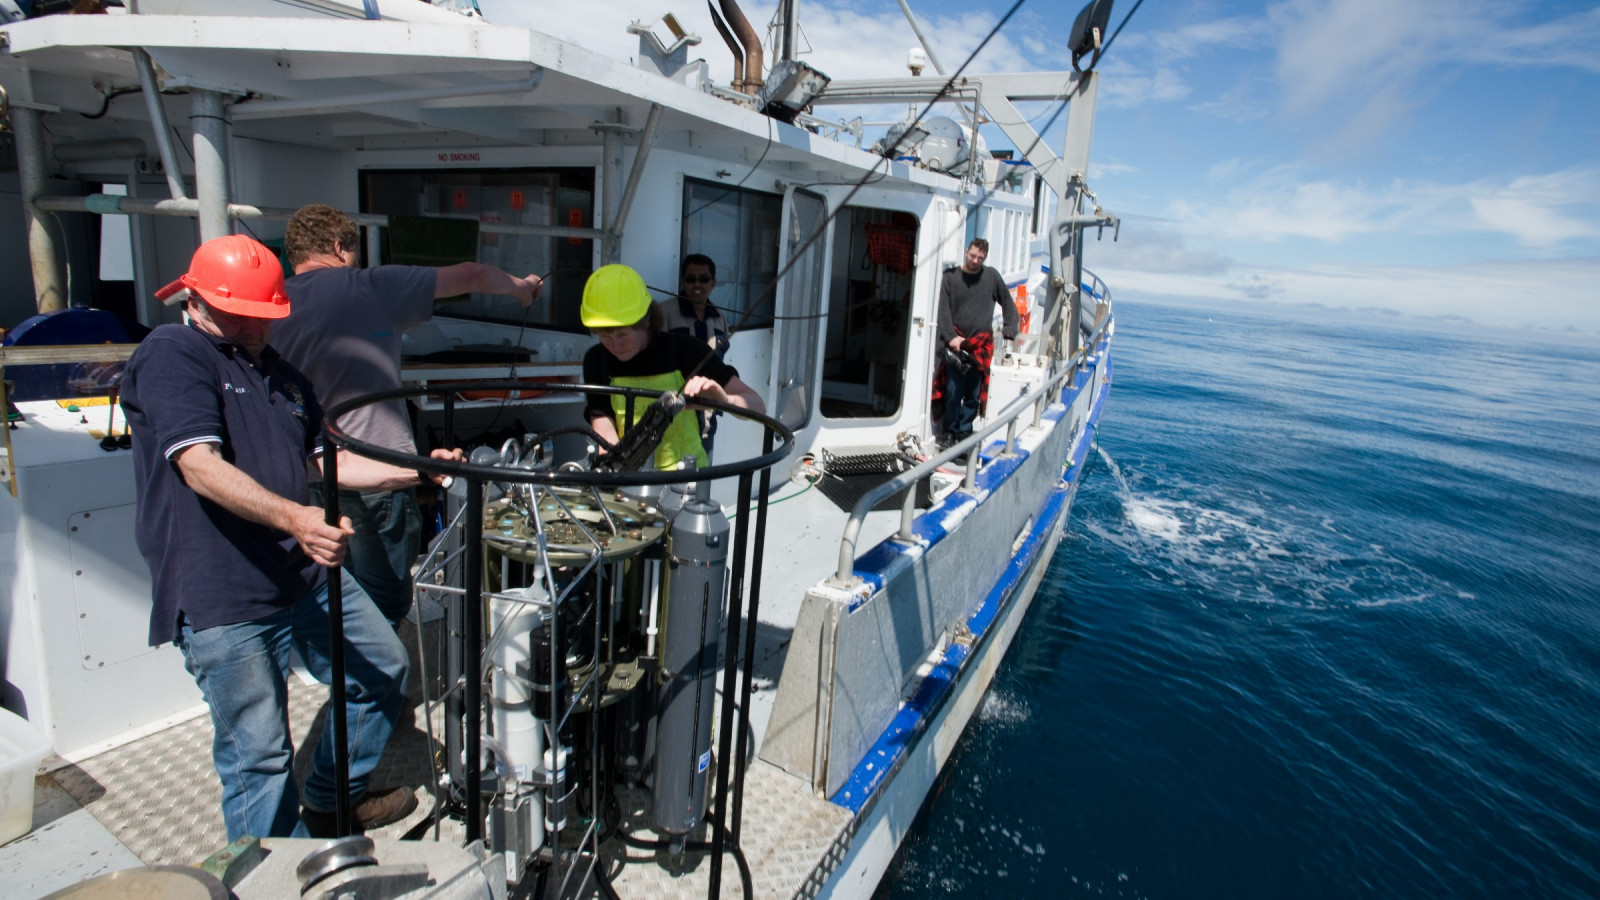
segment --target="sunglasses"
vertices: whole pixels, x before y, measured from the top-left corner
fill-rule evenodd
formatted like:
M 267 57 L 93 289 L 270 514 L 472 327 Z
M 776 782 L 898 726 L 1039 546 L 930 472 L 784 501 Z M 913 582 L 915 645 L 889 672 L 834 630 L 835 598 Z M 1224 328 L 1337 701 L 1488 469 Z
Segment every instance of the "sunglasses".
M 684 275 L 682 279 L 685 283 L 708 283 L 714 281 L 714 276 L 710 275 Z

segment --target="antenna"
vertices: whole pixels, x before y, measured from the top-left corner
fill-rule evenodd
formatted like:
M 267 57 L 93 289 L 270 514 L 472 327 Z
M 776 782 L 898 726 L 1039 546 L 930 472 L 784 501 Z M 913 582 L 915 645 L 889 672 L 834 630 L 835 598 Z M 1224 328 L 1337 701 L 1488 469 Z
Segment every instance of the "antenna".
M 913 47 L 908 50 L 907 59 L 907 66 L 913 76 L 920 76 L 923 70 L 928 65 L 928 57 L 926 51 L 920 47 Z

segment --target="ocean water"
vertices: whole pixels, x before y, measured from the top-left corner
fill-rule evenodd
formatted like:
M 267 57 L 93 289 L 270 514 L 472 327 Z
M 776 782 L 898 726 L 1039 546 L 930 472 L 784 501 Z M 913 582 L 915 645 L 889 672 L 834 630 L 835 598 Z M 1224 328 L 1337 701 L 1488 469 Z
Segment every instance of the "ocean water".
M 1600 897 L 1600 340 L 1399 328 L 1363 317 L 1211 310 L 1123 302 L 1119 309 L 1113 390 L 1101 424 L 1095 466 L 1079 491 L 1066 534 L 1016 644 L 878 892 L 881 899 L 941 896 L 1191 898 L 1420 897 Z

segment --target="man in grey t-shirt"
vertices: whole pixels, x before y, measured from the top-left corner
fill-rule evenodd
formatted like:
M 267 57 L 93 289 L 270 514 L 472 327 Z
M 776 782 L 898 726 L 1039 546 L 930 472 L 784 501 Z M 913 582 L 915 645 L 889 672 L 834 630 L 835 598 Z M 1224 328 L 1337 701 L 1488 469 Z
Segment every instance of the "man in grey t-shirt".
M 434 299 L 471 292 L 513 296 L 526 308 L 539 296 L 543 283 L 536 274 L 518 278 L 494 267 L 470 261 L 443 267 L 388 265 L 359 269 L 359 230 L 349 216 L 328 206 L 314 203 L 298 210 L 287 227 L 284 246 L 295 274 L 286 281 L 292 313 L 274 327 L 274 346 L 311 380 L 325 409 L 352 397 L 401 387 L 400 337 L 407 328 L 431 319 Z M 411 603 L 410 568 L 420 550 L 422 522 L 414 489 L 389 492 L 341 492 L 340 509 L 355 524 L 345 565 L 392 624 L 404 616 Z M 353 438 L 399 452 L 417 452 L 404 401 L 393 400 L 356 409 L 339 420 L 339 427 Z

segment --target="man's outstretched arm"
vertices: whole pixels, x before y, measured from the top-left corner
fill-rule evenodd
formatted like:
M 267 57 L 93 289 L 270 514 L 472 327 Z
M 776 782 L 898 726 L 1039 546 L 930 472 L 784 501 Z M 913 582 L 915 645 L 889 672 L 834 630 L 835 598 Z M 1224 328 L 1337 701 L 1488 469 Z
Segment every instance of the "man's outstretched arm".
M 542 279 L 534 273 L 521 278 L 511 275 L 496 267 L 476 262 L 463 262 L 438 269 L 434 295 L 435 299 L 469 293 L 482 293 L 515 297 L 524 308 L 529 307 L 539 296 L 542 290 Z

